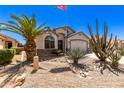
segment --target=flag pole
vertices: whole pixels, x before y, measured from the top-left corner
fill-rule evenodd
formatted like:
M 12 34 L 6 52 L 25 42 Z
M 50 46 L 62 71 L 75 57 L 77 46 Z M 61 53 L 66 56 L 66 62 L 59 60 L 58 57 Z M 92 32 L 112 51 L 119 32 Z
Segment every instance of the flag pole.
M 64 38 L 64 53 L 66 56 L 66 52 L 68 51 L 66 51 L 68 47 L 67 44 L 68 46 L 67 42 L 68 43 L 67 39 L 68 33 L 68 29 L 65 23 L 65 27 L 64 32 L 65 33 Z M 56 7 L 62 10 L 66 11 L 67 10 L 66 7 L 66 5 L 57 5 Z M 66 12 L 65 11 L 64 17 L 65 15 L 64 19 L 66 23 Z

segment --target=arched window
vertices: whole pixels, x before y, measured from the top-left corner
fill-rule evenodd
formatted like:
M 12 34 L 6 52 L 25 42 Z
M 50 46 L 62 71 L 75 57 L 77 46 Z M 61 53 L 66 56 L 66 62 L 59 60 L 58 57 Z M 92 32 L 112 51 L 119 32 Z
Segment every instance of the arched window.
M 45 47 L 46 49 L 51 48 L 55 48 L 55 44 L 53 43 L 55 43 L 55 39 L 51 36 L 47 36 L 45 39 Z

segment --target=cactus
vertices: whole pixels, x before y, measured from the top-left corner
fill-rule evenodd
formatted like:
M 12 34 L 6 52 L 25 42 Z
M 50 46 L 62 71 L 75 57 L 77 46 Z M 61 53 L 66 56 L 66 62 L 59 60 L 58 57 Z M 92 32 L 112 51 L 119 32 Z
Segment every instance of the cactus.
M 101 61 L 105 61 L 108 55 L 109 50 L 113 50 L 111 49 L 115 48 L 116 44 L 117 37 L 115 37 L 114 43 L 112 40 L 112 36 L 113 38 L 112 33 L 108 41 L 107 36 L 108 32 L 108 28 L 105 22 L 104 25 L 104 34 L 100 37 L 98 30 L 98 22 L 96 19 L 96 34 L 95 36 L 92 32 L 91 25 L 88 25 L 89 33 L 90 33 L 90 37 L 91 37 L 89 41 L 90 45 L 90 46 L 92 50 L 99 59 Z

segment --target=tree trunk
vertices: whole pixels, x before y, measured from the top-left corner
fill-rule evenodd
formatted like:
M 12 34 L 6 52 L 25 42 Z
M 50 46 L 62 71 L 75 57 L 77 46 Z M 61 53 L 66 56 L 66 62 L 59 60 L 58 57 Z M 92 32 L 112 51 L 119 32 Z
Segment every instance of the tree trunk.
M 24 48 L 27 56 L 27 61 L 29 61 L 33 62 L 33 57 L 36 56 L 36 44 L 34 40 L 32 38 L 31 40 L 27 40 L 27 42 Z

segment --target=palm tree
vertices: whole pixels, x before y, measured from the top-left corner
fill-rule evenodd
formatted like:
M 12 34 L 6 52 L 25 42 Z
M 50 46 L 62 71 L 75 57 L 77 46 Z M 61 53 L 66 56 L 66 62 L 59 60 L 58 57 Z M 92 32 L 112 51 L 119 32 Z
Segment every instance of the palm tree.
M 37 26 L 36 19 L 34 15 L 33 14 L 32 18 L 27 17 L 29 16 L 23 15 L 20 17 L 19 17 L 15 15 L 14 15 L 9 16 L 13 19 L 12 21 L 8 21 L 8 23 L 4 23 L 0 22 L 0 25 L 2 25 L 0 29 L 0 31 L 7 31 L 14 32 L 24 37 L 26 41 L 26 43 L 24 47 L 25 52 L 26 52 L 28 62 L 29 61 L 33 61 L 33 58 L 36 54 L 37 56 L 36 49 L 36 44 L 34 39 L 39 35 L 42 33 L 40 32 L 44 30 L 43 29 L 44 24 L 42 24 L 39 26 Z

